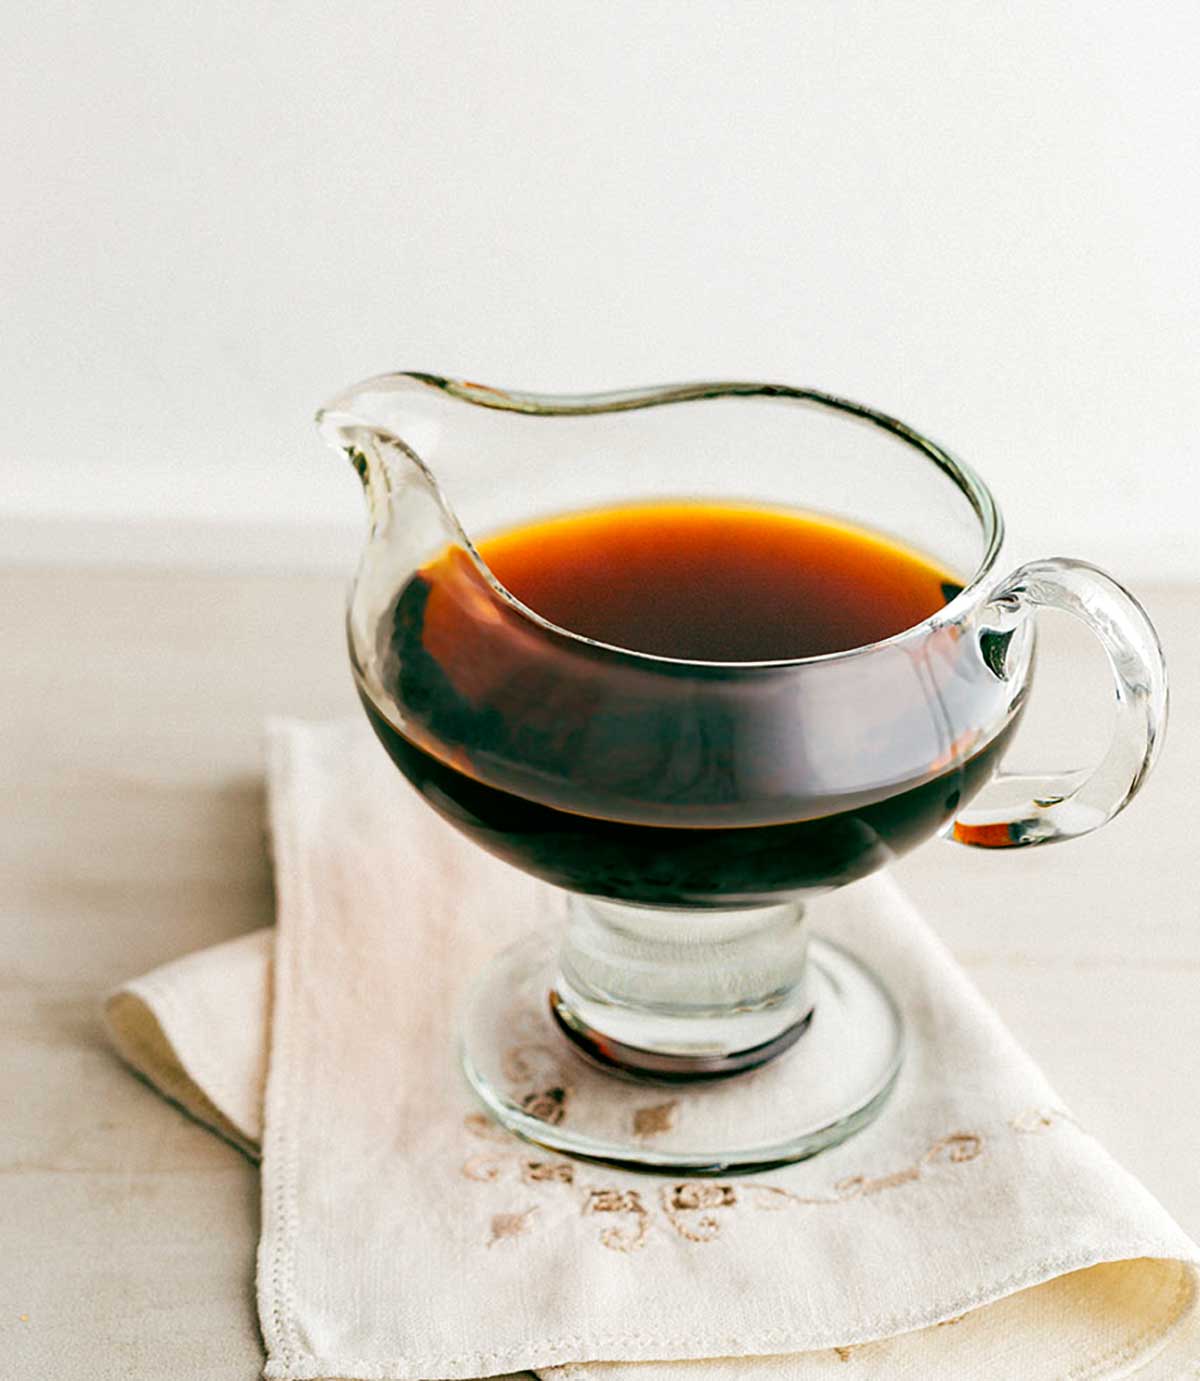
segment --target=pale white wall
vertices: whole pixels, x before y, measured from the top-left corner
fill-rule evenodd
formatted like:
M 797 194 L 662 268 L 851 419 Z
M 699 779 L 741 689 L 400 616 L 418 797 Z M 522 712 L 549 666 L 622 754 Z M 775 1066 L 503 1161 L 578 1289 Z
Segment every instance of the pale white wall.
M 327 552 L 332 532 L 359 522 L 356 485 L 310 434 L 312 408 L 339 385 L 389 367 L 416 367 L 548 391 L 729 374 L 815 384 L 897 412 L 961 451 L 994 483 L 1022 548 L 1090 555 L 1126 574 L 1200 574 L 1198 213 L 1200 9 L 1190 0 L 1151 3 L 791 0 L 789 4 L 604 0 L 505 3 L 39 2 L 8 13 L 0 242 L 0 536 L 10 556 L 95 550 L 115 556 Z M 110 541 L 93 519 L 154 520 Z M 250 525 L 235 541 L 216 536 L 207 519 Z

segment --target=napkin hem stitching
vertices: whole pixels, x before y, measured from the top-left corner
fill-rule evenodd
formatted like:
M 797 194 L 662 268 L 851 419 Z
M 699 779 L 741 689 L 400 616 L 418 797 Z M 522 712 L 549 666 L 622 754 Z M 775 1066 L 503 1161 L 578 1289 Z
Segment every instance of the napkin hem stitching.
M 284 1075 L 283 1087 L 275 1090 L 274 1057 L 265 1105 L 279 1108 L 278 1126 L 275 1132 L 280 1152 L 278 1174 L 273 1187 L 272 1219 L 279 1225 L 266 1274 L 270 1295 L 259 1315 L 268 1353 L 277 1353 L 281 1363 L 290 1367 L 304 1355 L 312 1356 L 299 1342 L 295 1325 L 293 1292 L 296 1209 L 296 1139 L 294 1135 L 295 1088 L 298 1072 L 293 1053 L 293 1023 L 285 1019 L 308 927 L 301 923 L 293 943 L 275 945 L 275 967 L 278 980 L 280 965 L 287 964 L 289 982 L 276 981 L 272 1022 L 272 1044 L 279 1052 Z M 267 726 L 267 774 L 278 789 L 270 791 L 271 838 L 274 842 L 278 925 L 291 910 L 283 901 L 283 888 L 294 882 L 302 921 L 310 914 L 309 879 L 303 851 L 294 847 L 296 827 L 291 756 L 283 751 L 284 729 L 282 722 L 274 719 Z M 266 1155 L 267 1133 L 272 1124 L 264 1113 L 263 1197 L 266 1210 L 268 1178 L 275 1159 Z M 262 1242 L 269 1241 L 267 1225 L 264 1221 Z
M 703 1356 L 761 1356 L 775 1353 L 821 1351 L 837 1345 L 854 1346 L 917 1330 L 991 1303 L 1066 1273 L 1115 1260 L 1134 1260 L 1136 1256 L 1085 1251 L 1043 1259 L 945 1307 L 922 1311 L 895 1312 L 866 1321 L 852 1335 L 839 1335 L 837 1342 L 820 1337 L 803 1340 L 783 1329 L 760 1329 L 749 1335 L 712 1336 L 693 1333 L 670 1344 L 646 1334 L 567 1336 L 551 1342 L 529 1343 L 447 1357 L 430 1356 L 372 1361 L 363 1359 L 323 1360 L 310 1353 L 292 1356 L 290 1369 L 285 1369 L 288 1358 L 269 1364 L 263 1375 L 275 1381 L 316 1381 L 320 1378 L 352 1375 L 359 1381 L 392 1381 L 433 1368 L 471 1368 L 498 1362 L 538 1368 L 565 1364 L 535 1350 L 551 1353 L 600 1350 L 590 1360 L 647 1360 L 606 1356 L 603 1350 L 653 1343 L 667 1351 L 656 1360 L 703 1360 L 694 1350 L 697 1345 L 717 1349 Z M 1200 1254 L 1192 1258 L 1172 1257 L 1185 1270 L 1167 1318 L 1156 1329 L 1165 1334 L 1181 1317 L 1184 1298 L 1193 1296 Z M 1112 1357 L 1103 1355 L 1086 1363 L 1093 1368 L 1119 1357 L 1122 1349 L 1139 1345 L 1156 1332 L 1153 1327 L 1135 1339 L 1125 1341 Z M 1066 1373 L 1062 1381 L 1088 1381 L 1087 1371 Z M 564 1365 L 584 1365 L 577 1354 Z

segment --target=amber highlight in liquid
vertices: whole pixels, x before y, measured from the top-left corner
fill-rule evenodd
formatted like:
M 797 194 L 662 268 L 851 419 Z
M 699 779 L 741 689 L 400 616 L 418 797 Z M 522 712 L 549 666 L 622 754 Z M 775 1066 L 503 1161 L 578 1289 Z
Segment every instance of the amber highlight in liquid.
M 484 539 L 478 549 L 497 580 L 528 609 L 561 628 L 607 646 L 593 647 L 541 625 L 497 593 L 462 546 L 451 547 L 404 583 L 382 623 L 379 663 L 396 722 L 362 692 L 370 720 L 396 764 L 433 807 L 485 848 L 532 873 L 573 890 L 647 904 L 687 906 L 752 905 L 848 882 L 873 870 L 929 836 L 990 776 L 1012 725 L 968 758 L 930 763 L 916 778 L 897 782 L 881 760 L 877 787 L 833 798 L 806 779 L 797 743 L 797 702 L 779 672 L 735 671 L 731 663 L 784 661 L 833 653 L 883 640 L 925 620 L 961 589 L 953 574 L 880 534 L 806 513 L 736 504 L 662 501 L 556 517 Z M 906 705 L 847 705 L 844 714 L 905 732 Z M 614 649 L 680 660 L 654 662 Z
M 882 535 L 824 517 L 792 510 L 700 502 L 659 502 L 554 517 L 483 541 L 478 551 L 501 584 L 536 613 L 571 632 L 638 652 L 696 661 L 748 661 L 798 659 L 865 646 L 920 623 L 959 591 L 952 574 Z

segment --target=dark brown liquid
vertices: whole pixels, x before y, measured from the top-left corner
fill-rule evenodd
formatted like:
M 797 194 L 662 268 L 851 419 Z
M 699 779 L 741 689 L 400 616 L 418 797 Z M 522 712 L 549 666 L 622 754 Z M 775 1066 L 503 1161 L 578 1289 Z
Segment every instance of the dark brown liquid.
M 795 728 L 788 670 L 737 671 L 722 665 L 653 664 L 546 630 L 498 597 L 465 551 L 455 546 L 415 574 L 397 594 L 380 634 L 380 665 L 397 723 L 362 695 L 373 727 L 404 774 L 439 812 L 490 851 L 533 874 L 573 890 L 656 905 L 741 906 L 843 883 L 872 871 L 933 833 L 991 774 L 1008 731 L 966 759 L 897 783 L 881 767 L 880 786 L 838 801 L 815 791 L 800 775 L 777 786 Z M 479 551 L 498 580 L 530 609 L 563 628 L 620 649 L 712 664 L 797 659 L 868 645 L 923 621 L 960 589 L 951 573 L 880 535 L 798 512 L 675 501 L 552 518 L 483 541 Z M 846 705 L 847 715 L 895 716 L 902 733 L 906 707 Z

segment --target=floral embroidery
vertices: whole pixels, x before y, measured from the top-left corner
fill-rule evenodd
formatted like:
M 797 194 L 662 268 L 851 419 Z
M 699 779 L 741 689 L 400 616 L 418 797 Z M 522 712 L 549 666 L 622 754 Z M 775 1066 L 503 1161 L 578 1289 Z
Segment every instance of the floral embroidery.
M 671 1131 L 675 1127 L 676 1113 L 679 1105 L 677 1098 L 666 1102 L 636 1109 L 633 1116 L 633 1130 L 636 1137 L 647 1138 Z
M 660 1195 L 663 1212 L 676 1232 L 689 1241 L 705 1243 L 720 1233 L 720 1223 L 715 1216 L 714 1210 L 734 1207 L 738 1201 L 737 1193 L 733 1186 L 712 1181 L 692 1181 L 665 1186 Z
M 542 1041 L 531 1040 L 508 1047 L 502 1054 L 502 1066 L 505 1076 L 515 1088 L 524 1087 L 526 1091 L 518 1097 L 519 1105 L 526 1114 L 550 1125 L 560 1125 L 566 1117 L 572 1086 L 560 1062 L 559 1053 Z
M 657 1209 L 665 1223 L 679 1238 L 692 1243 L 709 1243 L 719 1236 L 729 1212 L 741 1206 L 767 1211 L 805 1207 L 827 1207 L 879 1194 L 918 1181 L 936 1166 L 966 1164 L 983 1153 L 985 1139 L 976 1132 L 952 1132 L 932 1143 L 914 1163 L 880 1176 L 853 1175 L 837 1181 L 829 1194 L 805 1196 L 779 1185 L 749 1179 L 737 1185 L 706 1179 L 669 1182 L 659 1190 Z M 482 1183 L 495 1183 L 513 1171 L 519 1183 L 540 1189 L 551 1185 L 580 1192 L 582 1217 L 613 1213 L 633 1221 L 603 1228 L 599 1241 L 607 1248 L 628 1253 L 641 1247 L 648 1237 L 655 1214 L 638 1191 L 579 1179 L 583 1167 L 570 1160 L 530 1156 L 519 1142 L 480 1114 L 469 1114 L 463 1123 L 468 1133 L 489 1145 L 468 1155 L 461 1168 L 465 1178 Z M 499 1215 L 492 1221 L 492 1241 L 524 1231 L 529 1210 L 523 1215 Z
M 804 1196 L 781 1186 L 749 1180 L 741 1186 L 742 1202 L 755 1208 L 770 1211 L 798 1207 L 824 1207 L 878 1194 L 918 1181 L 928 1169 L 942 1162 L 962 1164 L 976 1159 L 983 1151 L 984 1139 L 976 1133 L 954 1132 L 934 1142 L 914 1164 L 880 1176 L 853 1175 L 837 1181 L 830 1195 Z M 693 1181 L 673 1185 L 664 1195 L 663 1208 L 669 1222 L 688 1241 L 709 1242 L 719 1235 L 721 1224 L 710 1211 L 697 1218 L 689 1211 L 733 1207 L 739 1200 L 733 1186 L 707 1181 Z
M 916 1183 L 937 1170 L 968 1164 L 983 1155 L 986 1141 L 979 1132 L 957 1130 L 935 1140 L 913 1163 L 879 1175 L 855 1174 L 836 1181 L 827 1194 L 803 1195 L 777 1184 L 747 1178 L 735 1184 L 707 1179 L 673 1181 L 660 1186 L 656 1203 L 647 1204 L 640 1191 L 592 1181 L 586 1166 L 564 1159 L 529 1154 L 529 1149 L 482 1113 L 470 1113 L 464 1120 L 465 1130 L 482 1145 L 467 1156 L 461 1168 L 465 1178 L 480 1183 L 496 1183 L 507 1178 L 538 1190 L 577 1195 L 583 1219 L 599 1215 L 608 1220 L 597 1240 L 607 1249 L 631 1254 L 645 1245 L 656 1219 L 684 1243 L 705 1244 L 716 1240 L 733 1212 L 747 1209 L 770 1211 L 825 1208 L 879 1195 Z M 1042 1134 L 1063 1121 L 1078 1125 L 1071 1114 L 1060 1108 L 1029 1108 L 1011 1118 L 1005 1125 L 1019 1135 Z M 526 1095 L 526 1110 L 548 1122 L 561 1121 L 568 1103 L 569 1087 L 559 1082 Z M 497 1213 L 492 1218 L 488 1247 L 528 1232 L 537 1209 L 536 1205 L 517 1212 Z M 676 1101 L 639 1110 L 653 1115 L 651 1127 L 674 1114 Z M 834 1348 L 841 1361 L 850 1360 L 851 1347 Z M 538 1075 L 549 1072 L 531 1062 L 521 1067 Z M 938 1326 L 959 1323 L 961 1315 Z
M 574 1184 L 575 1166 L 567 1161 L 544 1161 L 532 1159 L 522 1161 L 520 1170 L 522 1181 L 528 1184 L 554 1182 L 570 1185 Z
M 503 1052 L 502 1067 L 505 1077 L 516 1084 L 539 1082 L 550 1084 L 565 1082 L 559 1056 L 549 1045 L 538 1041 L 532 1041 L 510 1047 Z
M 510 1133 L 485 1114 L 473 1111 L 464 1118 L 464 1126 L 471 1135 L 479 1139 L 504 1145 L 511 1146 L 513 1138 Z
M 601 1243 L 610 1249 L 625 1252 L 633 1252 L 644 1244 L 648 1229 L 648 1212 L 637 1191 L 608 1188 L 593 1188 L 588 1190 L 583 1206 L 583 1215 L 613 1213 L 632 1216 L 634 1220 L 633 1227 L 608 1227 L 601 1234 Z
M 480 1152 L 469 1156 L 463 1165 L 462 1172 L 467 1178 L 479 1182 L 492 1182 L 499 1178 L 506 1158 L 490 1152 Z
M 1061 1121 L 1065 1121 L 1079 1128 L 1078 1120 L 1067 1110 L 1055 1107 L 1036 1107 L 1027 1109 L 1010 1119 L 1009 1126 L 1016 1132 L 1026 1134 L 1039 1134 L 1048 1130 Z
M 523 1111 L 532 1117 L 551 1125 L 558 1125 L 564 1120 L 569 1096 L 569 1088 L 561 1085 L 556 1085 L 549 1088 L 531 1091 L 522 1098 L 520 1105 Z
M 500 1241 L 520 1236 L 527 1231 L 529 1220 L 537 1211 L 535 1206 L 518 1213 L 500 1213 L 493 1216 L 491 1222 L 491 1237 L 488 1243 L 489 1247 Z

